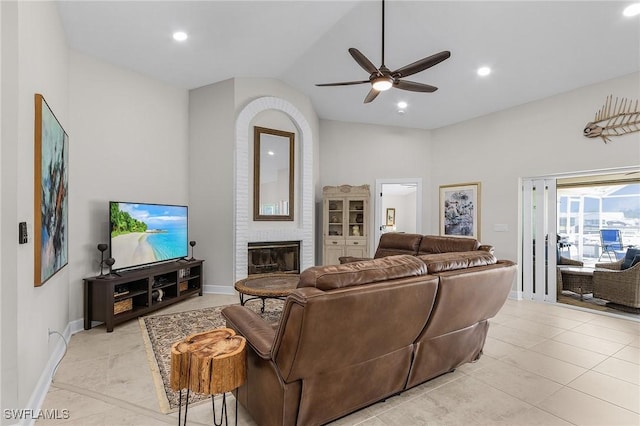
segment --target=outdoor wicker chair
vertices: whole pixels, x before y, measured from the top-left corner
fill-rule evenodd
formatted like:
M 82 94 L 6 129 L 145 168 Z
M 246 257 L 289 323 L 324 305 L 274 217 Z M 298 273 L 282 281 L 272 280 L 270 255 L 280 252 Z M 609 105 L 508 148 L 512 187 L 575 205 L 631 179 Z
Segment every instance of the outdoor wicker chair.
M 593 285 L 594 289 L 593 293 L 594 297 L 606 300 L 612 303 L 632 308 L 640 309 L 640 262 L 627 269 L 622 269 L 623 259 L 617 262 L 607 263 L 598 263 L 594 272 L 593 281 Z

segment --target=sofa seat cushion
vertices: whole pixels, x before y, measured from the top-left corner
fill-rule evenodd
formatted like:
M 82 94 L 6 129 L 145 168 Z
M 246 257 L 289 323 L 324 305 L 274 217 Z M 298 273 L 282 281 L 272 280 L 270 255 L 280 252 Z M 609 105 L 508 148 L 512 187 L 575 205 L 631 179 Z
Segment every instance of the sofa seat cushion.
M 457 252 L 463 252 L 477 250 L 481 246 L 477 239 L 472 238 L 425 235 L 422 239 L 418 251 L 418 255 Z
M 427 271 L 425 263 L 412 255 L 398 255 L 363 261 L 337 265 L 318 266 L 309 268 L 301 273 L 298 288 L 307 287 L 314 287 L 324 291 L 396 279 L 425 275 Z
M 491 253 L 479 250 L 472 251 L 441 253 L 437 254 L 421 255 L 417 257 L 426 264 L 428 273 L 430 274 L 454 270 L 470 268 L 495 264 L 497 261 L 496 257 Z

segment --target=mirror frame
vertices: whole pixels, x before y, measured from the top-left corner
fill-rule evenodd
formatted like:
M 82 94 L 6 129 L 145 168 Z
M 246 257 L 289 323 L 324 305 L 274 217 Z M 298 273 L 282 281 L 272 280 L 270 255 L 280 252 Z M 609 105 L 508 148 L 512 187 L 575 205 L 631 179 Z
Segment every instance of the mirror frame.
M 254 181 L 253 185 L 254 193 L 253 201 L 254 213 L 253 217 L 254 221 L 294 221 L 294 141 L 295 133 L 256 126 L 254 126 Z M 284 137 L 289 139 L 289 192 L 288 196 L 289 204 L 289 210 L 288 215 L 264 215 L 260 214 L 260 167 L 261 161 L 260 148 L 261 134 L 266 134 Z

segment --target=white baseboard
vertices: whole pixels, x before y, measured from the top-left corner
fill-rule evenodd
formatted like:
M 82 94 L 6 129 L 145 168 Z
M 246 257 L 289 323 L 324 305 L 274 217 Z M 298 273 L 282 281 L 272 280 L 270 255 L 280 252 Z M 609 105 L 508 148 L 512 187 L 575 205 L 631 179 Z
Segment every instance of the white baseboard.
M 210 294 L 236 295 L 237 295 L 237 293 L 234 288 L 229 286 L 209 285 L 204 285 L 203 288 L 203 293 Z
M 66 353 L 66 347 L 70 339 L 71 335 L 78 331 L 72 331 L 75 327 L 74 323 L 79 322 L 81 326 L 79 330 L 82 330 L 83 321 L 79 320 L 68 324 L 63 333 L 64 339 L 58 334 L 54 333 L 49 336 L 50 340 L 55 339 L 56 343 L 47 363 L 44 368 L 27 404 L 25 411 L 33 414 L 20 420 L 18 424 L 25 426 L 32 426 L 35 422 L 35 418 L 40 411 L 43 403 L 49 390 L 56 367 Z
M 35 417 L 39 412 L 45 399 L 50 387 L 55 368 L 66 352 L 66 347 L 60 335 L 56 334 L 52 334 L 49 339 L 56 339 L 56 344 L 50 355 L 49 359 L 42 372 L 34 390 L 23 412 L 26 414 L 24 419 L 17 419 L 16 425 L 25 426 L 33 426 L 36 419 L 31 417 Z M 84 317 L 70 322 L 67 326 L 62 334 L 67 343 L 72 335 L 84 330 Z M 212 294 L 235 295 L 238 294 L 233 287 L 228 286 L 206 285 L 203 288 L 203 293 Z M 102 323 L 93 321 L 92 326 Z M 27 414 L 34 414 L 30 416 Z
M 509 295 L 509 299 L 518 300 L 523 300 L 522 291 L 512 290 Z

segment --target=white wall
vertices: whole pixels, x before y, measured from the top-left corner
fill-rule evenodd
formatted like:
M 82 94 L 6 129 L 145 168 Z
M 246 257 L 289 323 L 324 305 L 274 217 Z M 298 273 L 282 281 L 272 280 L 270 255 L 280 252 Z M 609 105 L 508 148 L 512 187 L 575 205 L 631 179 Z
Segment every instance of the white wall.
M 205 259 L 204 268 L 204 285 L 218 288 L 233 285 L 234 187 L 234 126 L 235 122 L 234 103 L 234 80 L 228 80 L 189 91 L 190 168 L 189 166 L 190 217 L 189 230 L 191 239 L 198 241 L 195 249 L 197 258 Z
M 369 223 L 370 223 L 369 235 L 375 235 L 373 227 L 375 206 L 373 194 L 376 179 L 409 178 L 423 178 L 423 212 L 429 212 L 432 198 L 430 190 L 430 168 L 433 161 L 431 150 L 432 143 L 429 131 L 425 130 L 321 120 L 320 125 L 321 140 L 320 163 L 320 178 L 322 186 L 347 184 L 354 185 L 369 184 L 372 192 Z M 430 221 L 426 214 L 422 222 L 423 233 L 434 232 L 429 229 Z M 377 246 L 377 242 L 372 242 L 373 250 Z
M 314 151 L 317 151 L 318 119 L 309 100 L 306 96 L 276 80 L 270 79 L 238 78 L 196 89 L 190 91 L 190 149 L 192 166 L 189 171 L 190 191 L 190 228 L 198 242 L 197 249 L 204 245 L 197 256 L 205 259 L 205 290 L 233 294 L 234 260 L 233 256 L 234 238 L 234 164 L 236 137 L 235 132 L 236 118 L 243 108 L 253 100 L 263 96 L 277 97 L 292 103 L 302 112 L 311 127 L 314 139 Z M 256 117 L 253 124 L 264 125 L 283 118 L 267 112 Z M 316 172 L 313 180 L 317 180 Z
M 414 193 L 404 195 L 384 195 L 382 199 L 382 207 L 381 214 L 382 221 L 381 225 L 386 225 L 386 208 L 395 208 L 395 229 L 397 232 L 416 233 L 416 194 Z
M 108 201 L 126 201 L 181 205 L 189 203 L 188 91 L 174 87 L 127 70 L 110 65 L 78 52 L 71 51 L 69 61 L 70 140 L 70 276 L 69 319 L 75 320 L 83 317 L 82 278 L 99 273 L 100 252 L 96 249 L 97 243 L 109 243 Z M 114 266 L 118 268 L 118 258 Z
M 431 192 L 437 197 L 439 185 L 481 181 L 481 241 L 496 246 L 496 257 L 517 260 L 519 178 L 552 174 L 640 165 L 640 132 L 616 137 L 607 145 L 600 139 L 590 139 L 582 136 L 583 129 L 601 107 L 608 95 L 637 99 L 640 92 L 640 72 L 630 75 L 596 84 L 566 93 L 454 125 L 432 131 L 433 157 L 431 164 Z M 431 229 L 438 230 L 438 205 L 433 203 L 427 211 Z M 493 224 L 508 224 L 508 232 L 493 232 Z
M 55 4 L 48 2 L 2 2 L 2 103 L 3 107 L 2 172 L 2 398 L 2 408 L 20 408 L 26 406 L 31 394 L 50 355 L 48 328 L 67 325 L 68 319 L 68 293 L 69 267 L 64 268 L 43 286 L 36 288 L 33 283 L 34 246 L 33 233 L 34 207 L 34 93 L 42 93 L 61 123 L 68 123 L 67 51 Z M 17 221 L 27 221 L 30 240 L 28 244 L 17 245 Z
M 49 336 L 49 330 L 69 333 L 83 316 L 82 278 L 98 272 L 96 244 L 108 240 L 108 199 L 176 203 L 188 203 L 188 157 L 188 92 L 68 51 L 55 2 L 2 2 L 2 123 L 2 178 L 2 299 L 2 397 L 0 401 L 3 408 L 37 408 L 41 391 L 48 381 L 53 354 L 62 345 L 58 335 Z M 33 286 L 34 245 L 33 236 L 34 210 L 34 93 L 41 93 L 69 135 L 69 264 L 40 287 Z M 28 244 L 17 245 L 17 224 L 26 220 L 31 238 Z
M 0 219 L 0 333 L 2 345 L 0 345 L 0 375 L 1 379 L 0 394 L 0 407 L 17 407 L 18 396 L 17 341 L 17 269 L 16 231 L 17 215 L 17 176 L 18 166 L 17 162 L 18 138 L 18 77 L 19 73 L 18 60 L 18 8 L 16 2 L 0 2 L 0 66 L 0 100 L 1 104 L 0 141 L 0 206 L 2 207 Z

